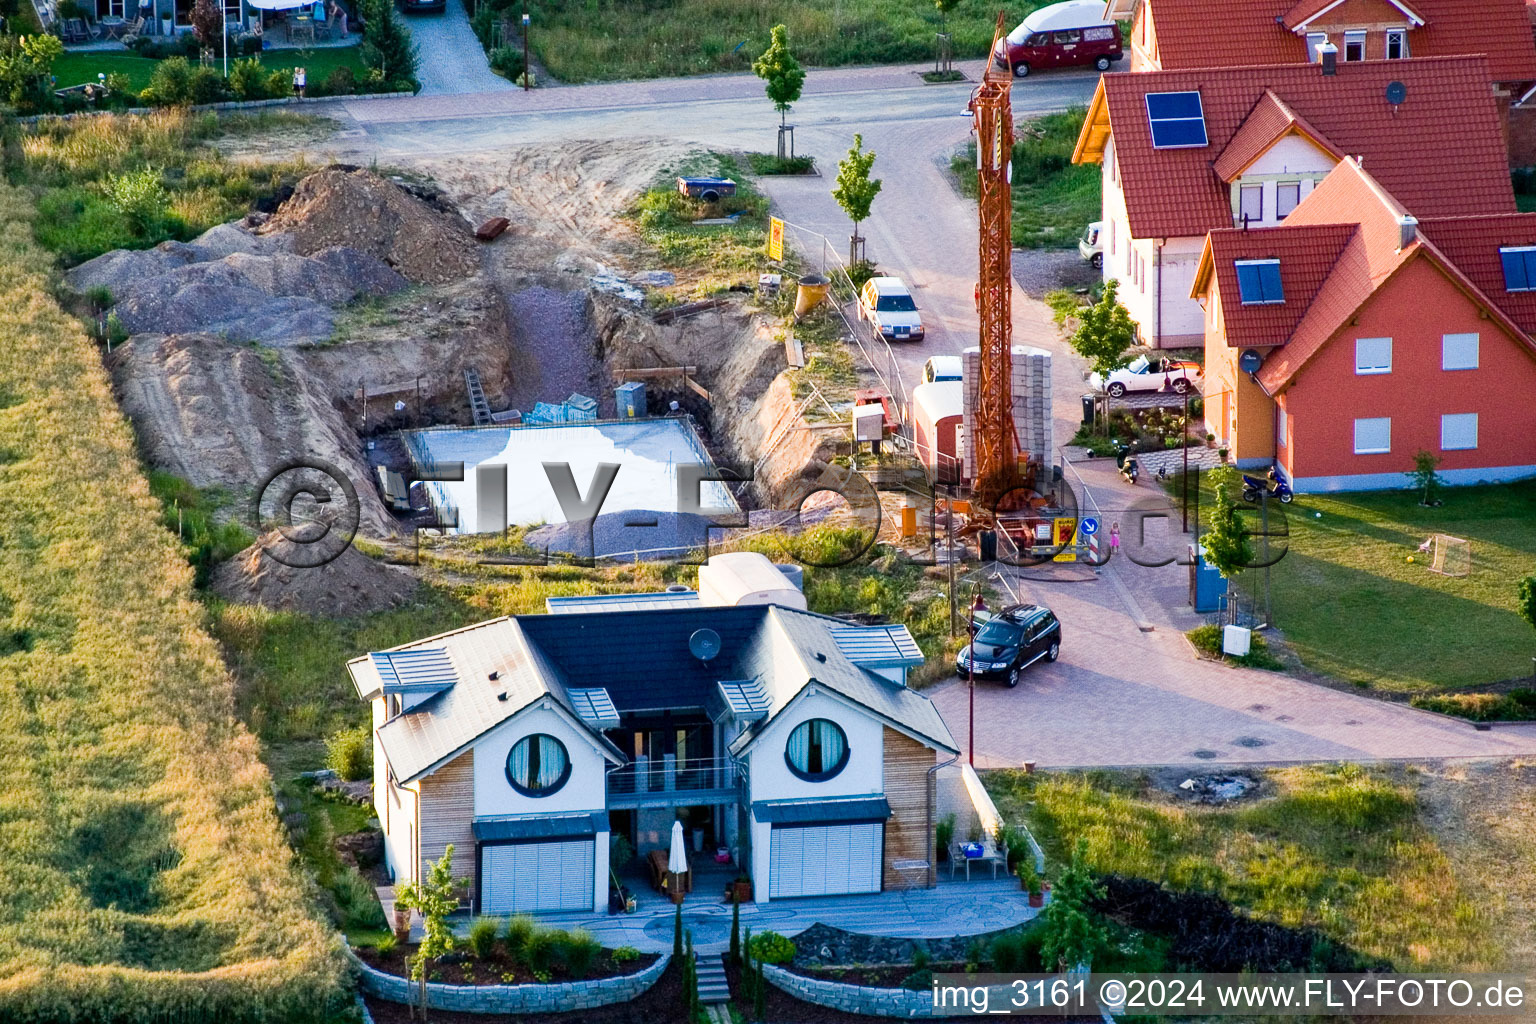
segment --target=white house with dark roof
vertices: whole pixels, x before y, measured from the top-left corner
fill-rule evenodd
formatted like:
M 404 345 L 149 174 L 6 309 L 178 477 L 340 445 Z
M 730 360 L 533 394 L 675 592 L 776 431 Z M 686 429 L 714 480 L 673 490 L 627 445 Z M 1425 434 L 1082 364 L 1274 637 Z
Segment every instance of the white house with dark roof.
M 906 686 L 906 672 L 924 659 L 904 625 L 860 626 L 780 604 L 707 605 L 692 593 L 552 600 L 551 614 L 499 618 L 355 659 L 347 664 L 359 696 L 372 706 L 375 741 L 374 801 L 385 834 L 387 865 L 397 882 L 416 879 L 450 842 L 455 846 L 455 871 L 472 877 L 470 897 L 479 913 L 599 909 L 608 905 L 610 835 L 625 834 L 641 854 L 665 846 L 677 817 L 701 835 L 707 860 L 721 847 L 752 880 L 757 902 L 793 896 L 868 892 L 935 884 L 933 825 L 949 808 L 939 807 L 935 774 L 957 758 L 957 744 L 929 699 Z

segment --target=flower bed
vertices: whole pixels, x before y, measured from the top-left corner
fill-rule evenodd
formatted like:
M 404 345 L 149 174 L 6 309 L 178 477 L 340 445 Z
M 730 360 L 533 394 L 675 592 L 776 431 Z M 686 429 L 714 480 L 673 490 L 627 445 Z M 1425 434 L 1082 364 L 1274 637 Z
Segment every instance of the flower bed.
M 635 973 L 591 980 L 524 984 L 449 984 L 430 980 L 426 986 L 427 1005 L 432 1009 L 470 1013 L 556 1013 L 632 1002 L 652 988 L 665 971 L 670 958 L 663 955 Z M 359 960 L 359 987 L 364 994 L 393 1003 L 415 1004 L 420 997 L 418 983 L 398 974 L 386 973 Z
M 482 958 L 463 951 L 450 955 L 447 962 L 431 965 L 429 980 L 455 986 L 490 986 L 581 982 L 628 976 L 643 972 L 659 959 L 658 954 L 643 954 L 631 949 L 600 949 L 585 970 L 577 971 L 567 964 L 550 962 L 548 967 L 530 966 L 525 956 L 512 956 L 505 947 L 499 945 Z M 386 950 L 370 947 L 360 947 L 354 950 L 361 961 L 382 973 L 408 978 L 418 947 L 416 943 L 398 944 Z

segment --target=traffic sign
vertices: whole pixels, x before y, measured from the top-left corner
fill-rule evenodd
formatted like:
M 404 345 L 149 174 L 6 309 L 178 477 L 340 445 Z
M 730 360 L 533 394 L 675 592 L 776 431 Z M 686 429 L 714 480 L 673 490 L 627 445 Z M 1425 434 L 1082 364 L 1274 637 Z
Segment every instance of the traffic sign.
M 1082 518 L 1079 528 L 1081 532 L 1087 535 L 1092 535 L 1096 533 L 1099 527 L 1098 521 L 1094 518 Z

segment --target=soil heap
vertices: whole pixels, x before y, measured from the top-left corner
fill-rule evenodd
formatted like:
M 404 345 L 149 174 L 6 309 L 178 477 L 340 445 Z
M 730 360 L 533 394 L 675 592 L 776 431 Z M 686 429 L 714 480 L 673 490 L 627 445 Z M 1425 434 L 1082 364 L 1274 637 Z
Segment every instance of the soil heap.
M 305 256 L 336 246 L 355 249 L 383 260 L 411 282 L 440 285 L 476 274 L 481 266 L 469 222 L 433 193 L 411 192 L 369 171 L 337 168 L 315 172 L 298 183 L 292 196 L 259 228 L 262 234 L 283 233 L 291 235 L 294 251 Z
M 317 567 L 292 567 L 266 555 L 266 547 L 280 542 L 280 536 L 273 532 L 214 569 L 209 584 L 214 591 L 231 602 L 260 605 L 273 610 L 288 610 L 331 617 L 351 617 L 389 609 L 408 602 L 418 583 L 408 570 L 387 566 L 348 546 L 337 559 Z

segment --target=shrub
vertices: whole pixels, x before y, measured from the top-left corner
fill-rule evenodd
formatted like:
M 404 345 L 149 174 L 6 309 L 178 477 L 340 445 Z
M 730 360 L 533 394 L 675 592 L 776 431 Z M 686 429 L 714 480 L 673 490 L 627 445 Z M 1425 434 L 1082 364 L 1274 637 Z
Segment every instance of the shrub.
M 525 939 L 522 948 L 522 961 L 527 968 L 537 976 L 541 974 L 548 975 L 556 964 L 562 962 L 568 941 L 568 935 L 564 930 L 537 928 Z
M 354 868 L 346 865 L 332 880 L 329 889 L 336 902 L 340 917 L 338 924 L 345 929 L 383 929 L 387 924 L 382 906 L 372 885 Z
M 528 948 L 533 937 L 540 930 L 533 918 L 525 914 L 517 914 L 509 919 L 505 934 L 505 944 L 508 957 L 516 964 L 526 964 Z
M 257 58 L 241 58 L 233 62 L 228 80 L 229 89 L 238 100 L 248 101 L 275 98 L 269 87 L 269 75 Z
M 390 0 L 362 0 L 360 12 L 365 24 L 364 41 L 359 53 L 364 64 L 386 82 L 414 81 L 419 61 L 417 49 L 412 41 L 410 32 L 401 23 Z
M 228 99 L 228 87 L 220 72 L 213 67 L 201 66 L 193 69 L 189 84 L 191 101 L 196 104 L 207 104 L 221 102 Z
M 641 954 L 637 948 L 630 946 L 622 946 L 612 950 L 611 955 L 615 963 L 624 964 L 636 961 L 640 958 Z
M 497 938 L 497 922 L 491 918 L 480 917 L 470 927 L 466 941 L 469 950 L 477 959 L 484 960 L 494 954 Z
M 754 960 L 772 964 L 783 964 L 791 961 L 797 952 L 793 940 L 771 930 L 756 934 L 751 940 L 750 953 Z
M 366 724 L 356 728 L 341 730 L 331 736 L 327 742 L 327 766 L 336 772 L 339 777 L 347 781 L 358 781 L 372 777 L 373 740 L 371 728 Z
M 1025 931 L 1015 930 L 1005 932 L 995 937 L 990 944 L 989 951 L 993 971 L 1000 973 L 1032 973 L 1040 969 L 1038 954 L 1040 928 Z M 1026 942 L 1027 937 L 1032 937 L 1033 942 Z
M 947 859 L 949 847 L 953 839 L 956 823 L 956 814 L 950 813 L 939 819 L 935 827 L 935 838 L 939 859 Z
M 105 186 L 105 192 L 112 206 L 140 231 L 147 231 L 164 216 L 169 203 L 169 196 L 161 183 L 160 171 L 151 167 L 144 167 L 137 170 L 108 176 Z
M 926 969 L 914 970 L 900 982 L 902 988 L 914 991 L 927 991 L 933 987 L 934 981 L 933 971 Z
M 1536 719 L 1536 705 L 1531 702 L 1532 690 L 1519 691 L 1526 700 L 1518 699 L 1513 692 L 1509 695 L 1489 693 L 1425 695 L 1416 696 L 1410 701 L 1413 707 L 1455 716 L 1478 722 L 1497 721 L 1520 721 Z
M 321 95 L 345 96 L 354 94 L 357 90 L 357 83 L 355 75 L 352 69 L 346 66 L 338 66 L 329 73 L 321 84 Z
M 592 965 L 602 950 L 602 946 L 592 934 L 584 929 L 579 928 L 563 935 L 562 958 L 573 976 L 583 979 L 589 972 Z
M 380 954 L 386 956 L 394 952 L 398 944 L 398 940 L 393 932 L 388 932 L 374 943 L 374 949 Z
M 185 57 L 175 56 L 161 60 L 155 67 L 148 86 L 142 94 L 143 101 L 151 105 L 184 105 L 192 103 L 192 89 L 193 67 Z
M 508 46 L 501 46 L 492 51 L 489 57 L 490 68 L 510 80 L 515 81 L 526 69 L 521 48 Z

